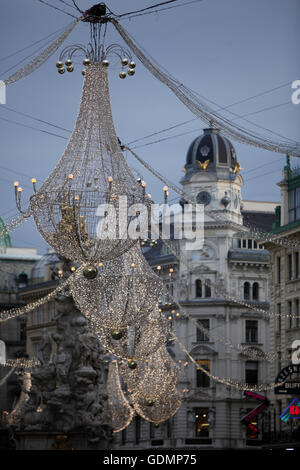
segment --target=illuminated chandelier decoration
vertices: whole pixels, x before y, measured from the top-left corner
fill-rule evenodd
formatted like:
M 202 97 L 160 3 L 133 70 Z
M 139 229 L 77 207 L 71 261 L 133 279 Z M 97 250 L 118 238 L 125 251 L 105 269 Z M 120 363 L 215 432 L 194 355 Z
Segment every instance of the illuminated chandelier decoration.
M 135 362 L 131 361 L 123 362 L 120 367 L 120 371 L 122 378 L 126 384 L 129 392 L 133 397 L 145 393 L 145 390 L 149 395 L 149 399 L 151 398 L 163 396 L 171 389 L 175 386 L 179 378 L 180 369 L 171 356 L 164 345 L 152 355 L 144 360 L 140 360 Z
M 130 405 L 127 400 L 121 386 L 119 372 L 118 364 L 116 360 L 109 363 L 107 382 L 108 408 L 109 412 L 109 416 L 111 423 L 114 432 L 120 432 L 128 426 L 132 420 L 135 413 L 134 409 Z
M 111 65 L 110 60 L 115 59 L 112 64 L 113 66 L 117 61 L 120 62 L 121 70 L 119 73 L 119 78 L 124 79 L 127 75 L 131 76 L 135 75 L 136 64 L 129 50 L 117 44 L 110 44 L 107 48 L 102 44 L 98 45 L 98 43 L 94 41 L 89 43 L 87 47 L 81 44 L 69 46 L 62 51 L 56 64 L 57 70 L 59 74 L 64 74 L 66 70 L 69 72 L 74 72 L 74 58 L 81 54 L 84 58 L 82 63 L 86 68 L 82 70 L 82 75 L 86 75 L 87 67 L 92 63 L 96 62 L 101 63 L 103 67 L 108 67 Z
M 161 348 L 150 360 L 146 361 L 138 362 L 136 368 L 131 367 L 131 371 L 140 369 L 140 373 L 139 378 L 135 377 L 136 381 L 134 393 L 132 390 L 133 385 L 131 381 L 134 377 L 130 372 L 129 376 L 126 371 L 127 365 L 123 363 L 121 366 L 121 376 L 123 380 L 121 383 L 118 362 L 115 360 L 110 363 L 107 385 L 108 402 L 111 419 L 115 432 L 122 430 L 130 423 L 135 412 L 146 420 L 158 424 L 167 420 L 177 412 L 181 404 L 182 400 L 181 395 L 176 388 L 176 381 L 178 380 L 179 370 L 174 362 L 170 370 L 170 359 L 165 348 Z
M 87 313 L 86 316 L 89 320 L 94 332 L 98 337 L 105 349 L 115 356 L 131 361 L 135 361 L 145 359 L 156 351 L 166 343 L 167 336 L 170 331 L 169 323 L 163 315 L 156 309 L 140 324 L 134 326 L 120 327 L 116 324 L 112 326 L 103 324 L 99 316 L 91 312 Z
M 128 225 L 135 217 L 127 217 L 128 207 L 138 203 L 148 204 L 149 200 L 145 194 L 145 186 L 136 181 L 125 160 L 114 127 L 110 104 L 107 71 L 106 67 L 94 61 L 87 68 L 79 114 L 69 143 L 59 163 L 41 187 L 37 191 L 35 178 L 33 182 L 35 193 L 31 196 L 29 210 L 23 211 L 21 205 L 22 188 L 15 184 L 16 205 L 24 216 L 33 215 L 38 229 L 42 236 L 57 253 L 67 259 L 84 263 L 109 260 L 117 257 L 132 247 L 138 241 L 127 236 Z M 106 218 L 105 208 L 109 208 L 114 220 Z
M 175 387 L 172 388 L 167 390 L 166 391 L 165 395 L 161 395 L 155 398 L 149 397 L 149 393 L 145 390 L 144 393 L 140 393 L 136 395 L 132 395 L 131 400 L 136 413 L 140 415 L 144 419 L 153 423 L 158 424 L 165 421 L 169 419 L 177 412 L 181 405 L 182 401 L 181 395 Z
M 163 289 L 163 285 L 160 279 L 153 271 L 145 259 L 138 244 L 118 258 L 104 263 L 100 263 L 98 270 L 98 275 L 93 279 L 88 279 L 80 274 L 73 276 L 71 286 L 71 290 L 73 298 L 78 307 L 84 315 L 88 316 L 91 311 L 97 317 L 102 325 L 112 330 L 125 328 L 129 326 L 139 325 L 146 320 L 151 313 L 157 306 Z
M 143 418 L 156 424 L 165 421 L 175 414 L 181 405 L 182 399 L 181 395 L 175 387 L 179 378 L 180 370 L 170 355 L 165 346 L 163 346 L 155 353 L 144 361 L 144 363 L 138 362 L 136 368 L 133 370 L 129 363 L 127 368 L 123 365 L 121 369 L 122 376 L 127 386 L 131 402 L 136 412 Z

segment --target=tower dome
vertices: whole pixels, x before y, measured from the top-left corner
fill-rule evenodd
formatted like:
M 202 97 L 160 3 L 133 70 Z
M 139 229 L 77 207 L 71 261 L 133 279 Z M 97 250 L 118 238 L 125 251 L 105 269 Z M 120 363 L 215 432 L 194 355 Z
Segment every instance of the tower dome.
M 235 150 L 231 142 L 224 136 L 220 135 L 219 130 L 214 128 L 206 128 L 202 135 L 193 140 L 188 150 L 186 159 L 185 170 L 186 174 L 205 170 L 206 171 L 213 171 L 225 169 L 235 169 L 237 164 L 237 159 Z

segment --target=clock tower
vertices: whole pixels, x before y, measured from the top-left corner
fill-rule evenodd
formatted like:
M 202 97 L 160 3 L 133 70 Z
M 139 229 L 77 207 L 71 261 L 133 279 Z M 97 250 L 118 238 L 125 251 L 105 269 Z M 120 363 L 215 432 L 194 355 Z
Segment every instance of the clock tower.
M 184 170 L 185 174 L 181 181 L 186 199 L 194 201 L 203 205 L 209 219 L 208 211 L 211 211 L 219 213 L 226 212 L 226 219 L 242 224 L 241 205 L 241 188 L 243 184 L 243 180 L 239 172 L 241 168 L 237 160 L 235 149 L 229 140 L 220 134 L 218 129 L 212 128 L 204 129 L 203 134 L 195 139 L 191 144 L 188 150 Z

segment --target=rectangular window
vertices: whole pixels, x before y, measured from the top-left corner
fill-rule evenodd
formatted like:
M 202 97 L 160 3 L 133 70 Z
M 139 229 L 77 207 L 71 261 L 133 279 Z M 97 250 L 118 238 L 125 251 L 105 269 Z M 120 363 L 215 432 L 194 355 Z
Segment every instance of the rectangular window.
M 37 342 L 35 343 L 34 344 L 34 353 L 35 357 L 38 357 L 40 344 L 41 343 Z
M 289 324 L 289 325 L 290 330 L 293 326 L 292 308 L 292 301 L 288 301 L 288 312 L 289 318 L 288 316 Z
M 258 362 L 252 361 L 247 361 L 245 367 L 245 380 L 247 384 L 252 385 L 257 385 L 258 383 Z
M 26 341 L 26 323 L 24 322 L 23 324 L 23 321 L 20 325 L 20 341 Z
M 281 258 L 279 255 L 276 259 L 276 263 L 277 279 L 277 283 L 280 284 L 281 282 Z
M 281 333 L 281 303 L 278 303 L 277 306 L 277 315 L 278 313 L 277 320 L 277 331 L 280 335 Z
M 39 316 L 38 320 L 40 324 L 42 324 L 44 320 L 43 316 L 44 317 L 43 313 L 43 309 L 42 305 L 39 309 Z
M 197 371 L 196 369 L 196 386 L 199 387 L 204 387 L 206 388 L 210 386 L 210 379 L 208 375 L 203 372 L 204 371 L 198 369 Z M 201 366 L 201 367 L 209 372 L 210 370 L 210 361 L 208 360 L 196 360 L 197 364 Z
M 54 321 L 55 315 L 55 302 L 50 302 L 49 305 L 49 321 Z
M 293 222 L 296 218 L 295 205 L 295 190 L 293 189 L 288 192 L 288 220 L 289 222 Z
M 295 318 L 296 328 L 298 328 L 300 324 L 300 320 L 299 315 L 300 315 L 299 308 L 299 299 L 296 299 L 295 302 L 295 314 L 297 318 Z
M 242 241 L 242 248 L 247 248 L 247 241 L 248 240 L 244 239 Z
M 298 279 L 299 277 L 299 252 L 297 251 L 296 253 L 295 251 L 294 258 L 295 275 L 295 279 Z
M 292 254 L 288 254 L 287 261 L 287 268 L 288 280 L 292 280 Z
M 196 341 L 199 342 L 205 342 L 209 341 L 209 337 L 203 331 L 197 327 L 196 334 Z M 202 319 L 197 321 L 198 325 L 199 324 L 207 330 L 209 330 L 209 319 Z
M 249 239 L 248 242 L 248 249 L 252 249 L 252 239 Z
M 38 313 L 36 308 L 33 312 L 33 325 L 36 325 L 37 323 Z
M 246 320 L 246 343 L 257 343 L 258 341 L 258 321 L 256 320 Z
M 195 411 L 195 433 L 196 437 L 205 438 L 209 437 L 209 427 L 210 427 L 208 419 L 209 409 L 207 408 L 196 408 Z
M 300 218 L 300 187 L 297 187 L 296 190 L 296 220 L 299 220 Z

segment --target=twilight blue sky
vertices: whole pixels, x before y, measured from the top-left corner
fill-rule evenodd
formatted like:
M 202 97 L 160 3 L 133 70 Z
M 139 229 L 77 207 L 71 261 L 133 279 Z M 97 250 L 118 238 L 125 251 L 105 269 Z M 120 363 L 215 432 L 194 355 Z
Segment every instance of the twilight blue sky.
M 199 94 L 223 107 L 274 88 L 278 89 L 230 108 L 231 111 L 273 131 L 291 139 L 300 141 L 299 128 L 300 106 L 291 103 L 291 83 L 300 77 L 299 57 L 300 37 L 299 22 L 300 0 L 204 0 L 187 6 L 123 21 L 122 24 L 149 53 L 173 75 Z M 8 107 L 72 130 L 76 119 L 82 86 L 81 64 L 77 65 L 73 74 L 58 75 L 55 65 L 59 52 L 33 74 L 11 86 L 7 89 L 7 107 L 0 105 L 0 214 L 8 222 L 16 213 L 12 183 L 16 179 L 23 184 L 25 200 L 30 194 L 30 178 L 34 176 L 40 181 L 44 180 L 63 153 L 69 134 L 13 113 Z M 111 98 L 115 124 L 119 137 L 126 143 L 188 120 L 195 118 L 170 91 L 138 63 L 135 77 L 119 80 L 118 69 L 110 70 Z M 7 59 L 3 58 L 69 24 L 72 18 L 35 0 L 2 0 L 0 22 L 0 80 L 11 74 L 5 71 L 34 50 L 30 49 Z M 198 120 L 152 138 L 138 142 L 136 151 L 148 162 L 175 183 L 180 180 L 188 146 L 206 125 Z M 280 201 L 278 183 L 285 156 L 233 142 L 242 166 L 244 180 L 243 199 Z M 46 245 L 32 222 L 28 222 L 12 233 L 14 246 L 38 247 L 40 254 L 46 250 Z M 159 2 L 154 0 L 106 0 L 108 5 L 114 13 L 121 13 L 146 7 Z M 129 155 L 127 160 L 147 181 L 149 191 L 157 201 L 162 200 L 162 184 L 140 167 Z M 87 43 L 89 39 L 89 26 L 81 22 L 65 42 L 65 46 L 76 43 Z M 7 122 L 3 118 L 59 134 L 66 139 L 53 136 Z M 241 125 L 277 141 L 278 137 L 239 119 Z M 124 44 L 110 25 L 107 34 L 107 42 Z M 72 13 L 76 12 L 58 0 L 46 1 Z M 144 145 L 158 139 L 189 132 L 193 132 L 151 145 Z M 95 3 L 88 0 L 77 0 L 83 11 Z M 292 164 L 298 164 L 298 159 L 292 159 Z M 257 112 L 275 106 L 273 109 Z M 235 117 L 226 112 L 227 117 Z

